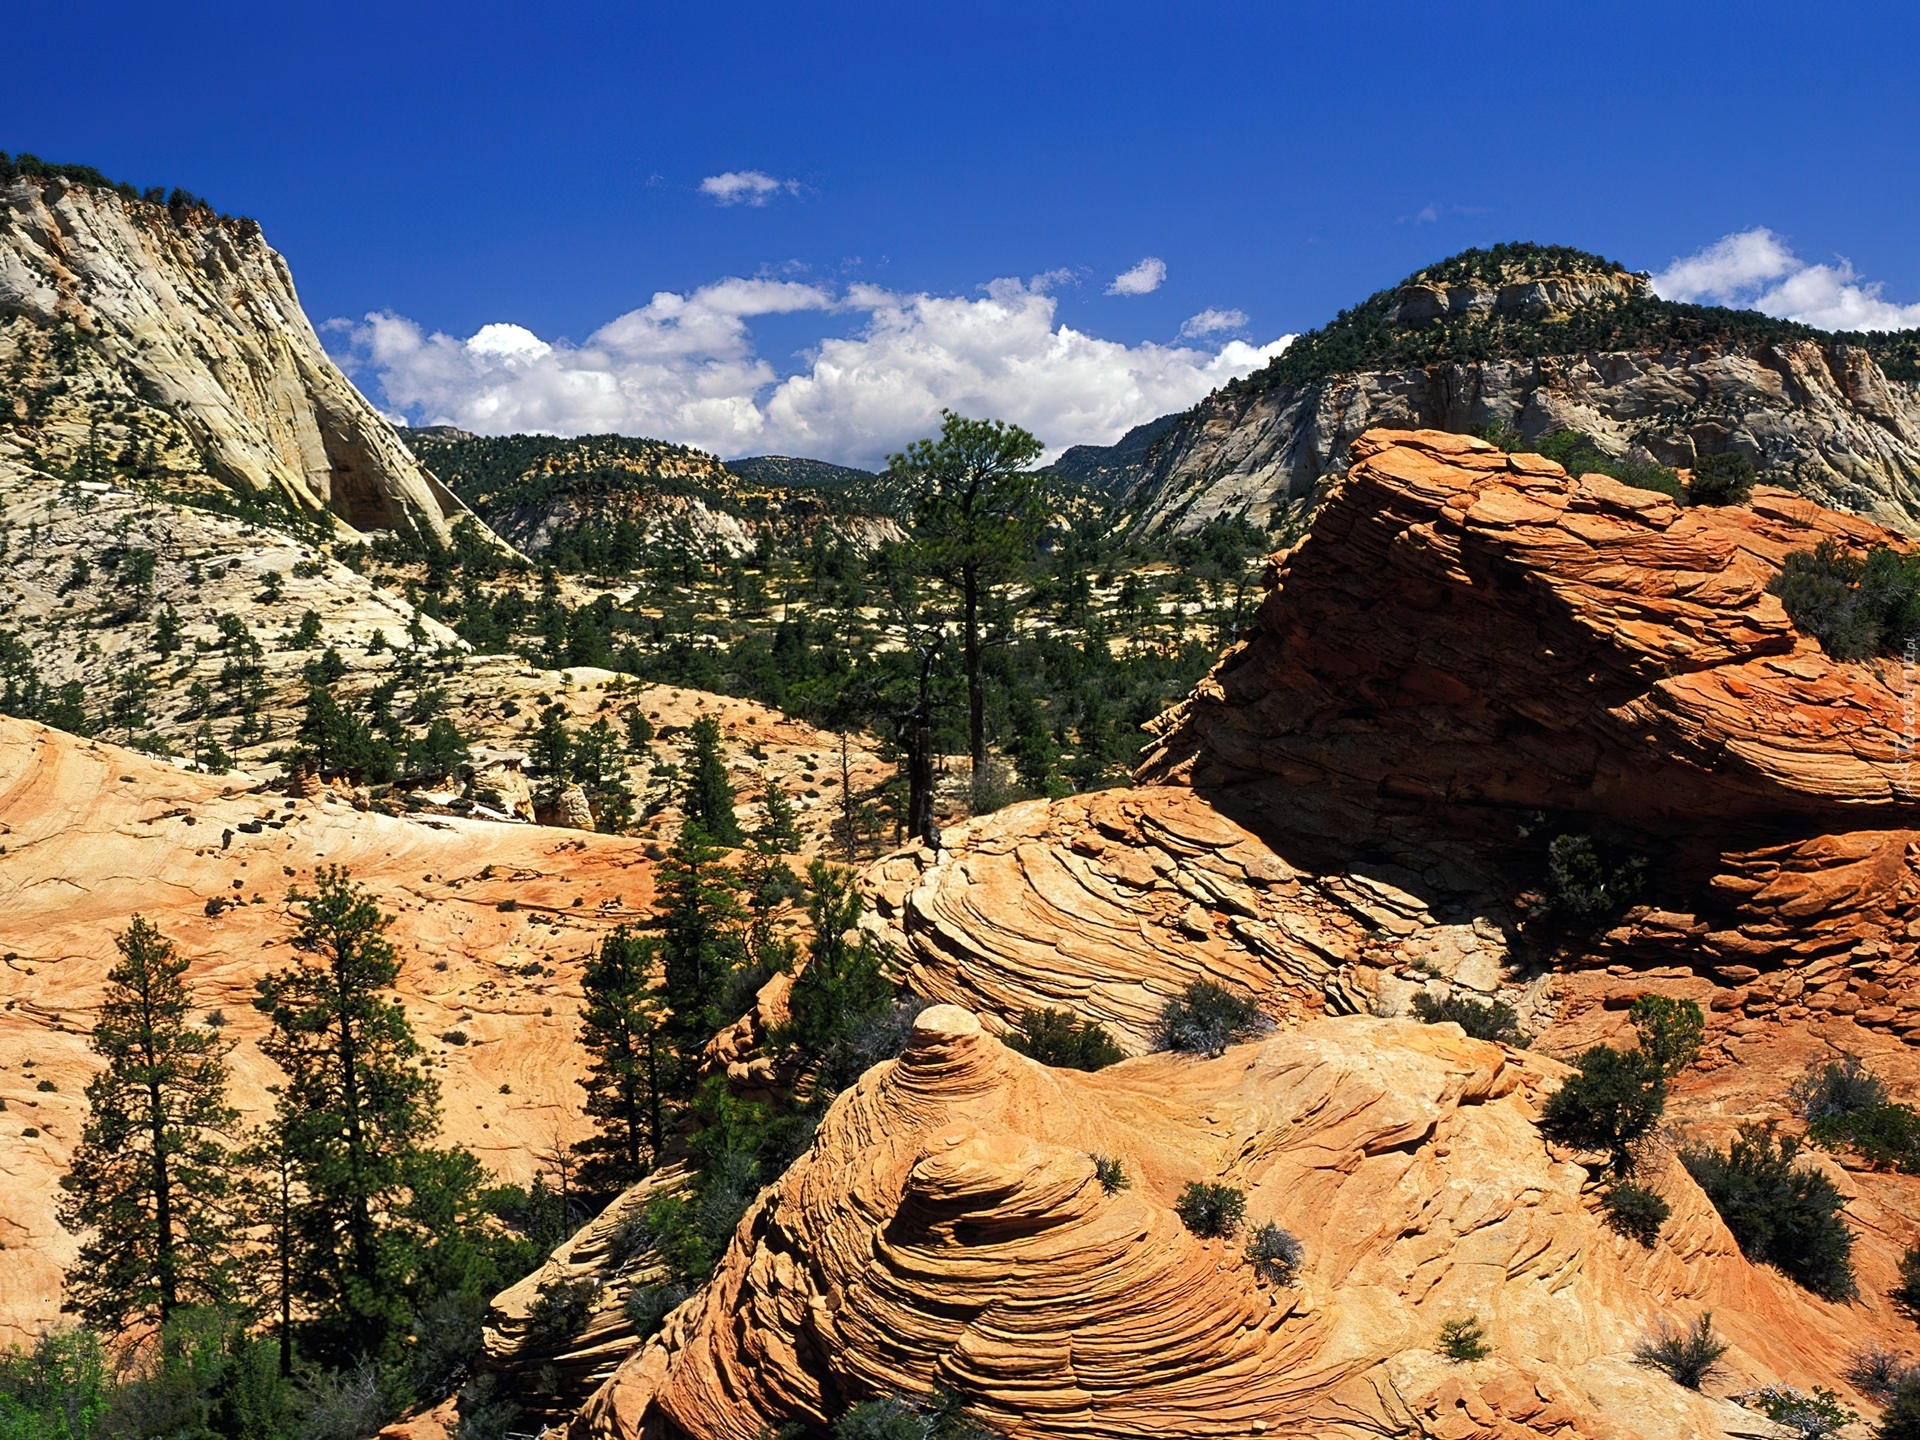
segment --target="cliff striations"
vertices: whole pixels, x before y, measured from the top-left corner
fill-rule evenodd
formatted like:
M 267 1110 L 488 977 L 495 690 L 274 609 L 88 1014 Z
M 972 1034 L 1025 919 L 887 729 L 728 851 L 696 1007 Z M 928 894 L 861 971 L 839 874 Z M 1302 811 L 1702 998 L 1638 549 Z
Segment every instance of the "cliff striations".
M 424 530 L 444 541 L 465 507 L 411 456 L 394 431 L 328 359 L 298 300 L 288 267 L 251 221 L 217 217 L 203 209 L 177 210 L 59 179 L 18 178 L 0 189 L 0 456 L 91 472 L 103 480 L 110 465 L 188 488 L 213 481 L 249 497 L 276 496 L 309 513 L 325 510 L 356 530 Z

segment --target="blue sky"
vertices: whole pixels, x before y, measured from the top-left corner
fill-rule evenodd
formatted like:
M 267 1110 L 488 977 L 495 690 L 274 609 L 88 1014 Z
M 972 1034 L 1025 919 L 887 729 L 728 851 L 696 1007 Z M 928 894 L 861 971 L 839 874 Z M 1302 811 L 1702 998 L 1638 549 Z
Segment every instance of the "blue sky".
M 1413 268 L 1469 245 L 1526 238 L 1577 245 L 1658 272 L 1729 237 L 1766 229 L 1773 250 L 1691 292 L 1826 315 L 1837 290 L 1904 308 L 1920 303 L 1920 13 L 1913 6 L 1725 4 L 684 5 L 15 6 L 0 147 L 91 164 L 139 184 L 182 184 L 260 222 L 291 263 L 309 313 L 376 400 L 416 421 L 447 417 L 488 428 L 644 428 L 733 453 L 780 446 L 865 461 L 911 437 L 932 402 L 1020 411 L 1053 443 L 1100 438 L 1175 405 Z M 1115 277 L 1152 258 L 1165 279 L 1111 294 Z

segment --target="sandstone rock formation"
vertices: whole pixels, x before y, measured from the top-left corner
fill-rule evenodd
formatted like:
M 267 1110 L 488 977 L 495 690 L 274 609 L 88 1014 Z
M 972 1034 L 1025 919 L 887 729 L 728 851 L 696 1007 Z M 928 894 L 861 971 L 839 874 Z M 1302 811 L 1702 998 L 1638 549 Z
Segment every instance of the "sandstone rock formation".
M 1378 432 L 1357 442 L 1353 474 L 1331 492 L 1308 540 L 1278 561 L 1254 627 L 1184 703 L 1164 717 L 1141 778 L 1185 782 L 1288 854 L 1376 853 L 1441 891 L 1517 892 L 1525 817 L 1542 812 L 1628 827 L 1659 859 L 1648 915 L 1614 942 L 1701 948 L 1725 966 L 1768 967 L 1849 950 L 1864 940 L 1901 945 L 1919 887 L 1906 872 L 1905 835 L 1916 816 L 1909 757 L 1913 678 L 1901 663 L 1840 664 L 1795 630 L 1766 586 L 1785 554 L 1828 536 L 1857 549 L 1895 538 L 1873 525 L 1764 488 L 1749 507 L 1679 509 L 1664 497 L 1438 432 Z
M 1610 350 L 1586 345 L 1524 359 L 1449 360 L 1400 368 L 1367 368 L 1298 383 L 1217 390 L 1159 436 L 1139 467 L 1134 489 L 1144 530 L 1191 530 L 1215 518 L 1243 515 L 1268 528 L 1303 521 L 1321 487 L 1344 474 L 1361 434 L 1379 427 L 1462 430 L 1500 420 L 1534 437 L 1565 428 L 1584 432 L 1615 456 L 1638 449 L 1664 464 L 1691 467 L 1701 455 L 1741 452 L 1809 498 L 1909 532 L 1920 530 L 1920 383 L 1889 380 L 1872 354 L 1858 343 L 1827 337 Z M 1543 316 L 1644 297 L 1646 280 L 1637 275 L 1566 274 L 1500 284 L 1409 284 L 1374 300 L 1392 305 L 1382 322 L 1404 330 L 1445 318 L 1524 312 Z
M 1590 1172 L 1543 1146 L 1532 1119 L 1560 1070 L 1552 1062 L 1462 1038 L 1456 1029 L 1368 1019 L 1319 1020 L 1211 1061 L 1152 1055 L 1090 1075 L 1044 1068 L 999 1046 L 967 1011 L 940 1005 L 923 1013 L 900 1060 L 877 1067 L 835 1103 L 808 1153 L 748 1211 L 716 1279 L 594 1397 L 573 1426 L 573 1435 L 749 1440 L 793 1419 L 819 1425 L 872 1394 L 956 1388 L 981 1420 L 1008 1436 L 1491 1435 L 1692 1437 L 1761 1432 L 1758 1420 L 1723 1397 L 1754 1383 L 1826 1384 L 1862 1338 L 1902 1336 L 1906 1325 L 1877 1297 L 1852 1310 L 1819 1301 L 1742 1258 L 1709 1204 L 1676 1164 L 1654 1180 L 1676 1214 L 1650 1251 L 1601 1227 Z M 1260 1278 L 1242 1256 L 1243 1241 L 1194 1237 L 1172 1210 L 1184 1184 L 1198 1179 L 1245 1190 L 1248 1224 L 1281 1223 L 1303 1241 L 1306 1259 L 1291 1283 Z M 1728 1374 L 1697 1395 L 1632 1362 L 1633 1347 L 1662 1317 L 1690 1319 L 1705 1309 L 1732 1344 Z M 1451 1365 L 1435 1351 L 1442 1322 L 1474 1315 L 1494 1345 L 1487 1360 Z M 1096 1176 L 1094 1155 L 1120 1159 L 1128 1184 L 1109 1192 Z M 1868 1241 L 1876 1276 L 1893 1261 Z
M 525 1417 L 563 1424 L 647 1337 L 637 1334 L 625 1308 L 628 1297 L 645 1286 L 671 1286 L 666 1266 L 649 1246 L 643 1222 L 646 1208 L 659 1197 L 681 1191 L 688 1177 L 682 1165 L 664 1166 L 631 1188 L 555 1250 L 546 1263 L 494 1298 L 487 1319 L 479 1368 L 495 1377 L 507 1393 L 515 1396 Z M 590 1316 L 578 1333 L 564 1338 L 539 1335 L 529 1322 L 543 1293 L 583 1284 L 591 1290 Z
M 241 493 L 275 492 L 307 512 L 327 511 L 358 530 L 415 529 L 445 539 L 464 506 L 412 457 L 395 432 L 329 360 L 299 303 L 287 265 L 250 222 L 167 208 L 62 180 L 20 179 L 0 190 L 0 363 L 10 375 L 0 418 L 0 450 L 75 461 L 105 445 L 118 457 L 156 441 L 163 471 L 172 459 Z
M 29 1338 L 59 1318 L 60 1270 L 73 1248 L 53 1217 L 57 1183 L 84 1122 L 90 1017 L 129 915 L 143 913 L 185 953 L 206 1021 L 233 1038 L 234 1100 L 248 1121 L 264 1117 L 277 1071 L 254 1047 L 266 1022 L 250 1005 L 256 979 L 289 963 L 288 886 L 311 887 L 316 865 L 344 864 L 396 919 L 391 934 L 404 963 L 398 990 L 442 1086 L 443 1131 L 503 1178 L 528 1182 L 546 1153 L 587 1133 L 576 1082 L 585 1071 L 575 1040 L 580 964 L 609 927 L 643 918 L 652 899 L 652 865 L 638 840 L 446 818 L 401 819 L 357 811 L 339 795 L 295 801 L 234 779 L 191 774 L 132 752 L 0 716 L 0 1100 L 0 1346 Z

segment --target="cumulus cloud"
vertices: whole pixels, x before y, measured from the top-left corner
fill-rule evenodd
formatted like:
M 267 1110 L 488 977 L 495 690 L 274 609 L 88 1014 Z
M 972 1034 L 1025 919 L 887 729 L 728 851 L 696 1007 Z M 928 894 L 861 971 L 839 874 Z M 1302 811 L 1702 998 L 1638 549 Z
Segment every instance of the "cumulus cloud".
M 1235 339 L 1220 347 L 1118 343 L 1056 323 L 1057 301 L 1037 278 L 995 280 L 976 296 L 905 294 L 863 284 L 839 293 L 814 285 L 763 279 L 725 279 L 683 295 L 664 291 L 576 345 L 546 342 L 517 324 L 489 324 L 467 339 L 427 333 L 405 317 L 377 312 L 349 330 L 346 364 L 413 424 L 448 423 L 482 433 L 629 433 L 690 444 L 725 455 L 787 452 L 875 468 L 911 439 L 937 431 L 942 408 L 1011 420 L 1037 433 L 1053 453 L 1077 443 L 1110 443 L 1135 424 L 1190 405 L 1228 380 L 1256 369 L 1283 349 L 1292 336 L 1258 346 Z M 755 316 L 802 311 L 836 312 L 860 317 L 853 333 L 822 339 L 798 372 L 781 377 L 755 353 L 749 321 Z
M 757 170 L 724 173 L 703 178 L 699 190 L 723 206 L 742 204 L 762 206 L 781 193 L 798 194 L 800 187 L 798 181 L 781 179 Z
M 1226 309 L 1208 308 L 1189 318 L 1182 324 L 1179 334 L 1185 338 L 1196 338 L 1220 332 L 1243 329 L 1249 321 L 1246 313 L 1237 309 Z
M 1689 257 L 1680 258 L 1651 278 L 1655 292 L 1668 300 L 1749 308 L 1828 330 L 1887 330 L 1920 327 L 1920 304 L 1902 305 L 1881 298 L 1882 283 L 1864 281 L 1843 257 L 1832 264 L 1809 264 L 1799 259 L 1778 235 L 1762 227 L 1729 235 Z
M 1105 292 L 1110 295 L 1135 296 L 1151 293 L 1160 287 L 1167 275 L 1167 267 L 1164 261 L 1156 257 L 1146 257 L 1129 269 L 1116 276 Z

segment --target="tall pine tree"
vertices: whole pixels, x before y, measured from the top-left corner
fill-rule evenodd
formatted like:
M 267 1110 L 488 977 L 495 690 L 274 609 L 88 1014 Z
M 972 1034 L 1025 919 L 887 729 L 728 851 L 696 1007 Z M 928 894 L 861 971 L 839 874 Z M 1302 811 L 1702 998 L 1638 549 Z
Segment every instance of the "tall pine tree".
M 386 994 L 398 976 L 400 964 L 384 934 L 391 921 L 341 867 L 324 867 L 312 894 L 290 891 L 289 902 L 303 907 L 293 944 L 302 957 L 293 967 L 259 980 L 254 1006 L 271 1018 L 272 1028 L 260 1047 L 285 1073 L 274 1120 L 293 1183 L 291 1289 L 311 1316 L 316 1347 L 325 1358 L 346 1358 L 355 1352 L 379 1354 L 408 1317 L 405 1294 L 422 1237 L 409 1232 L 414 1180 L 435 1154 L 429 1145 L 438 1125 L 438 1084 L 417 1067 L 422 1053 L 401 1004 Z
M 725 764 L 718 721 L 713 716 L 702 716 L 691 725 L 691 749 L 687 790 L 683 803 L 683 812 L 688 823 L 698 825 L 711 842 L 728 847 L 740 845 L 743 837 L 734 809 L 735 795 Z
M 90 1114 L 62 1187 L 61 1222 L 83 1236 L 78 1257 L 67 1273 L 68 1306 L 99 1331 L 118 1332 L 141 1323 L 165 1323 L 181 1305 L 221 1303 L 233 1294 L 232 1228 L 224 1207 L 231 1190 L 232 1158 L 223 1139 L 237 1118 L 225 1099 L 228 1045 L 213 1031 L 188 1023 L 195 999 L 184 978 L 189 963 L 156 928 L 137 914 L 116 942 L 122 959 L 112 968 L 89 1046 L 106 1064 L 86 1086 Z
M 727 1018 L 722 1012 L 732 976 L 744 955 L 740 924 L 744 916 L 732 886 L 735 876 L 722 862 L 724 852 L 712 843 L 700 825 L 686 823 L 660 870 L 655 924 L 659 925 L 669 1031 L 682 1055 L 691 1056 Z
M 582 982 L 585 1004 L 580 1015 L 580 1043 L 590 1056 L 585 1111 L 594 1120 L 597 1133 L 574 1148 L 586 1161 L 581 1182 L 590 1190 L 606 1191 L 626 1186 L 657 1164 L 664 1145 L 665 1111 L 679 1068 L 665 1031 L 663 1002 L 653 982 L 661 945 L 656 938 L 637 936 L 623 925 L 604 938 L 598 954 L 586 964 Z
M 1046 519 L 1041 478 L 1032 467 L 1043 451 L 1041 443 L 1025 429 L 995 420 L 973 420 L 945 411 L 940 438 L 915 441 L 905 452 L 889 456 L 889 474 L 914 493 L 913 532 L 921 562 L 960 589 L 963 653 L 969 700 L 969 746 L 976 786 L 984 780 L 987 757 L 982 603 L 995 580 L 1030 555 Z

